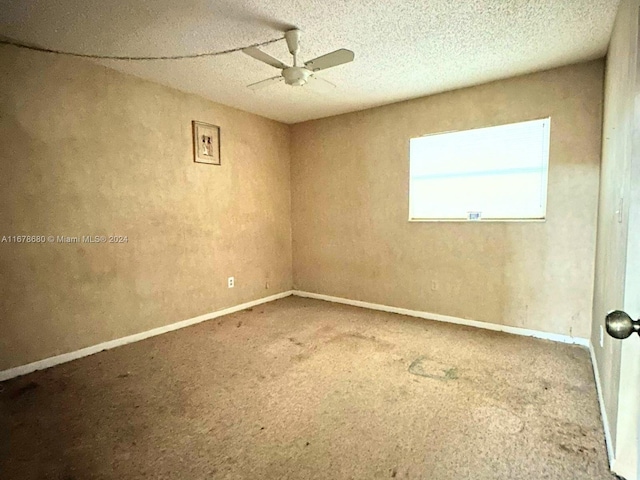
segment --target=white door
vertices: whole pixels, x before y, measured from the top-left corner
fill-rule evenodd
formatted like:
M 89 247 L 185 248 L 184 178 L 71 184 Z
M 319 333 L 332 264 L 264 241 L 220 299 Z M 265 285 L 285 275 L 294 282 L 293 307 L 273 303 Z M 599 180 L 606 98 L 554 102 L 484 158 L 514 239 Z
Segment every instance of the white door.
M 640 335 L 629 331 L 622 335 L 629 333 L 629 337 L 621 341 L 620 381 L 619 385 L 616 445 L 612 470 L 627 480 L 640 480 Z M 621 215 L 628 223 L 626 245 L 621 245 L 621 249 L 626 247 L 626 266 L 624 276 L 624 304 L 618 307 L 635 320 L 640 319 L 640 61 L 636 58 L 635 73 L 635 87 L 628 101 L 634 104 L 633 125 L 629 130 L 632 136 L 632 142 L 629 175 L 629 189 L 622 206 L 623 210 L 627 209 L 626 215 Z M 634 13 L 636 25 L 640 25 L 640 13 L 635 6 Z M 636 56 L 640 51 L 638 40 L 636 33 Z M 631 326 L 630 319 L 625 319 L 629 329 Z

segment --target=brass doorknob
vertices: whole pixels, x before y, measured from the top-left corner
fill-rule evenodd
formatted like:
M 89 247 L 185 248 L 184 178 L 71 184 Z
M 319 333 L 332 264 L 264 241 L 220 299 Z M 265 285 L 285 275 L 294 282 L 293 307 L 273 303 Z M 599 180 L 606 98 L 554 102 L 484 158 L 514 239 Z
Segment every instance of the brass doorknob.
M 607 333 L 611 336 L 617 339 L 623 339 L 627 338 L 635 332 L 640 335 L 640 320 L 634 320 L 625 312 L 619 310 L 615 310 L 607 314 L 605 324 Z

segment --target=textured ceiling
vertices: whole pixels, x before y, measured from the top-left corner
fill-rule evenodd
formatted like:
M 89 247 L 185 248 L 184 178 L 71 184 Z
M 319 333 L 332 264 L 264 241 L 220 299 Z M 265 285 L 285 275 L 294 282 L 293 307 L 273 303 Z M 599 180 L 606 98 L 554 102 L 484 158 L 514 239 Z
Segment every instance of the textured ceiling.
M 314 92 L 309 89 L 276 84 L 254 92 L 244 86 L 278 74 L 277 70 L 238 52 L 213 58 L 187 60 L 142 62 L 102 61 L 106 66 L 287 123 L 292 123 L 352 111 L 604 56 L 619 0 L 413 0 L 269 0 L 0 0 L 0 35 L 54 49 L 111 55 L 176 55 L 230 49 L 278 38 L 285 30 L 294 26 L 302 29 L 301 58 L 307 60 L 342 47 L 355 51 L 355 61 L 318 74 L 339 86 Z M 263 49 L 288 64 L 291 59 L 284 40 Z

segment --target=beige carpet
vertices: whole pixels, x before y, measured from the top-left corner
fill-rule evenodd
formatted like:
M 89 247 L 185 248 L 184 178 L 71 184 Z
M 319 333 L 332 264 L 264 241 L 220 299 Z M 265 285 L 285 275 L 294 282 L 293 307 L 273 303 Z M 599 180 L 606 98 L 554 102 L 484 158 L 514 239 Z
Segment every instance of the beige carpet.
M 408 478 L 413 479 L 610 479 L 592 371 L 587 350 L 583 348 L 294 297 L 289 298 L 8 381 L 0 384 L 0 478 L 4 479 L 346 479 Z

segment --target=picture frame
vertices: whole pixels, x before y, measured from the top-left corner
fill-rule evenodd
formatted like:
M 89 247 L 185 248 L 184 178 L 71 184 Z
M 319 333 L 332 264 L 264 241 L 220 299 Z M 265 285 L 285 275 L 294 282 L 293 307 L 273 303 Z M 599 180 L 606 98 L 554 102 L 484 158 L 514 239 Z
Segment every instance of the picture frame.
M 218 126 L 197 121 L 192 121 L 193 151 L 195 163 L 201 163 L 213 165 L 221 165 L 220 146 L 220 127 Z

